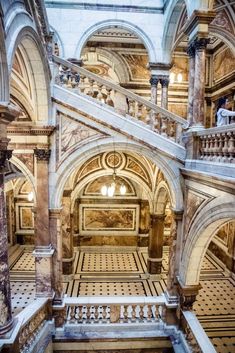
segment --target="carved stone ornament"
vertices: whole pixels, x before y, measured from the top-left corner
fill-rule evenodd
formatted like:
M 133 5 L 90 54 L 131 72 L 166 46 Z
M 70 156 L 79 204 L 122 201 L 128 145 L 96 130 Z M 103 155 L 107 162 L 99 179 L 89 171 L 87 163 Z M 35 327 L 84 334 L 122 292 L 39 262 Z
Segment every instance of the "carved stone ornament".
M 150 82 L 151 86 L 157 86 L 158 82 L 159 82 L 159 78 L 155 75 L 152 75 L 149 82 Z
M 162 76 L 160 79 L 161 86 L 164 87 L 168 87 L 169 85 L 169 76 Z
M 196 51 L 202 50 L 206 49 L 207 45 L 209 44 L 210 40 L 209 38 L 197 38 L 193 41 L 193 45 Z
M 189 57 L 194 57 L 195 55 L 195 48 L 192 42 L 191 45 L 190 43 L 187 49 L 187 53 Z
M 36 156 L 38 161 L 46 161 L 48 162 L 50 158 L 51 151 L 47 149 L 36 149 L 34 150 L 35 156 Z

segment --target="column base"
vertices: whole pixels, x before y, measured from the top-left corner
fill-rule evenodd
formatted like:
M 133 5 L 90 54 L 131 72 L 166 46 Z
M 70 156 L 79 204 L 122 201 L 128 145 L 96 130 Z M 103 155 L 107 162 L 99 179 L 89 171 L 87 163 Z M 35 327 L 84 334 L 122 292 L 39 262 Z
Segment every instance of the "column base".
M 166 296 L 167 304 L 172 305 L 178 305 L 179 303 L 179 297 L 177 295 L 173 295 L 167 291 L 165 293 L 164 291 L 165 298 Z
M 147 263 L 147 270 L 149 274 L 161 274 L 162 260 L 162 258 L 158 259 L 148 258 Z
M 75 257 L 74 256 L 70 258 L 64 258 L 62 261 L 62 274 L 68 276 L 68 275 L 72 275 L 73 274 L 74 266 L 74 261 Z
M 201 123 L 194 123 L 190 126 L 189 127 L 188 132 L 200 131 L 205 129 L 204 125 Z

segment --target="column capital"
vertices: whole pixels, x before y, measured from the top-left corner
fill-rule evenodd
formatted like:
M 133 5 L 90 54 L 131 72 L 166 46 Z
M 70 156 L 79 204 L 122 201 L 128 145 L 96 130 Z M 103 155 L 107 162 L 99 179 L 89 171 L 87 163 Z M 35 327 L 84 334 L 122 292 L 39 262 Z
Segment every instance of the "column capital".
M 180 277 L 177 278 L 178 282 L 178 288 L 180 297 L 180 301 L 181 309 L 186 310 L 191 310 L 194 302 L 195 302 L 196 298 L 197 295 L 200 289 L 202 288 L 200 284 L 194 285 L 183 285 L 179 278 Z
M 186 51 L 187 51 L 188 56 L 192 58 L 195 57 L 195 47 L 193 43 L 191 42 L 188 46 Z
M 164 221 L 165 217 L 166 217 L 165 214 L 150 214 L 151 223 L 152 222 L 156 222 L 159 221 L 157 220 Z
M 7 170 L 7 161 L 11 158 L 12 154 L 12 150 L 2 149 L 4 150 L 0 150 L 0 173 L 5 173 Z
M 177 209 L 171 208 L 172 216 L 173 214 L 174 220 L 178 221 L 176 220 L 182 220 L 184 212 L 184 209 Z
M 40 149 L 36 148 L 35 150 L 34 148 L 34 153 L 38 161 L 44 161 L 49 162 L 51 151 L 48 149 Z
M 196 37 L 191 44 L 192 44 L 195 50 L 196 51 L 200 51 L 205 50 L 210 41 L 210 39 L 205 37 Z
M 151 86 L 157 86 L 159 81 L 159 79 L 158 75 L 152 75 L 150 79 L 150 81 L 149 81 Z
M 168 87 L 169 85 L 169 80 L 170 82 L 169 77 L 169 75 L 164 75 L 160 76 L 160 82 L 162 87 Z

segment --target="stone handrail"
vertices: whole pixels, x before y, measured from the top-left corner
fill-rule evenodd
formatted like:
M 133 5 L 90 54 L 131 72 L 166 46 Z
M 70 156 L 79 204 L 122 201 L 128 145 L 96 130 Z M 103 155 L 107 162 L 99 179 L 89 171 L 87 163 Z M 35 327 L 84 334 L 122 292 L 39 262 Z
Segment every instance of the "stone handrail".
M 157 297 L 143 297 L 138 297 L 64 297 L 63 307 L 54 306 L 54 311 L 61 311 L 60 318 L 60 326 L 73 324 L 71 325 L 94 323 L 104 324 L 111 323 L 136 323 L 157 322 L 161 321 L 162 312 L 165 305 L 165 300 L 163 296 Z
M 224 163 L 235 163 L 235 124 L 230 124 L 230 125 L 212 128 L 206 129 L 205 130 L 196 132 L 193 138 L 199 141 L 195 145 L 197 149 L 197 153 L 196 154 L 198 159 L 205 161 Z
M 186 339 L 188 343 L 192 349 L 192 352 L 197 353 L 216 353 L 216 351 L 213 345 L 202 327 L 195 314 L 191 311 L 182 311 L 183 318 L 183 324 L 184 330 L 186 337 Z
M 172 140 L 177 143 L 181 142 L 181 134 L 182 130 L 187 124 L 186 120 L 163 108 L 156 105 L 142 97 L 118 85 L 95 74 L 81 67 L 54 55 L 53 60 L 58 66 L 57 74 L 55 76 L 55 83 L 63 87 L 70 89 L 79 94 L 84 94 L 110 106 L 114 107 L 116 111 L 128 117 L 129 116 L 145 123 L 153 130 L 157 133 Z
M 12 347 L 17 347 L 14 352 L 18 351 L 19 352 L 24 353 L 28 352 L 28 350 L 36 340 L 36 338 L 40 333 L 49 318 L 49 303 L 47 298 L 39 298 L 30 304 L 15 317 L 16 324 L 10 338 L 8 339 L 0 339 L 0 349 L 5 346 Z

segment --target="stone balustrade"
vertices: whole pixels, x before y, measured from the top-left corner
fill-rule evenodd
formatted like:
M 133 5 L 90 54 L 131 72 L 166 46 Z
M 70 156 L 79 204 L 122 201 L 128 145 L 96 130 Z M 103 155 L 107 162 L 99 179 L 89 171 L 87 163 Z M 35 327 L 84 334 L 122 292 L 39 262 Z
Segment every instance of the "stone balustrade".
M 53 56 L 53 60 L 57 67 L 57 73 L 54 78 L 55 84 L 59 85 L 67 89 L 72 89 L 74 93 L 86 95 L 102 103 L 112 107 L 119 113 L 126 116 L 128 118 L 133 118 L 146 124 L 155 132 L 178 143 L 181 143 L 181 135 L 182 129 L 187 123 L 184 119 L 153 103 L 116 84 L 97 75 L 85 69 L 60 58 L 56 56 Z
M 70 325 L 97 323 L 102 324 L 113 323 L 137 323 L 160 322 L 165 304 L 165 300 L 163 296 L 158 297 L 92 297 L 68 297 L 64 298 L 63 306 L 65 310 L 61 311 L 63 314 L 63 318 L 60 323 L 61 327 L 63 324 Z M 55 310 L 60 310 L 60 307 L 54 307 Z
M 217 162 L 224 163 L 235 163 L 235 124 L 232 124 L 225 127 L 219 127 L 212 129 L 208 129 L 203 133 L 199 133 L 198 135 L 200 139 L 199 155 L 199 159 L 207 161 Z
M 216 351 L 213 345 L 202 327 L 195 314 L 191 311 L 182 311 L 182 324 L 185 335 L 186 340 L 190 347 L 191 347 L 191 351 L 195 353 L 216 353 Z

